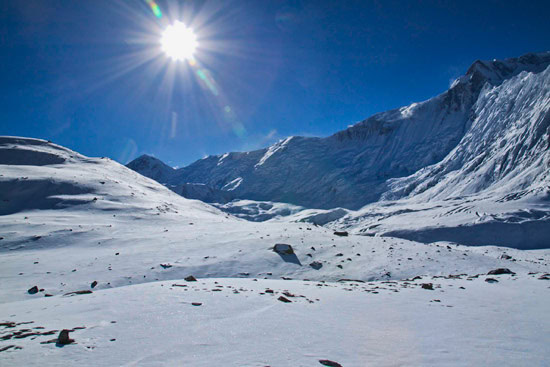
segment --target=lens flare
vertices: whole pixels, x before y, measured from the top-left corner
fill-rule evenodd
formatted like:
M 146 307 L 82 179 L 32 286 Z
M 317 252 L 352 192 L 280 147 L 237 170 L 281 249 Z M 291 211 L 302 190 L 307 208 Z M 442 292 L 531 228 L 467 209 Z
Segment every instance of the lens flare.
M 181 61 L 186 60 L 191 60 L 198 44 L 196 36 L 191 28 L 188 28 L 183 22 L 176 21 L 175 23 L 167 27 L 162 36 L 161 41 L 162 50 L 172 59 Z
M 162 17 L 162 13 L 159 6 L 155 2 L 154 0 L 145 0 L 146 2 L 150 7 L 152 11 L 157 18 L 161 18 Z

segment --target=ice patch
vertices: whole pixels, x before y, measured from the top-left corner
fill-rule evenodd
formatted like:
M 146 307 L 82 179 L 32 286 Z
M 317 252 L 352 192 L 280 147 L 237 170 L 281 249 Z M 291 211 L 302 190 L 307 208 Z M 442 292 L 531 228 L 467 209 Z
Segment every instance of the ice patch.
M 237 178 L 228 183 L 222 187 L 222 191 L 223 190 L 231 191 L 234 190 L 240 185 L 243 180 L 242 177 L 237 177 Z
M 264 164 L 266 160 L 272 156 L 272 155 L 278 151 L 283 149 L 293 137 L 294 136 L 291 136 L 281 141 L 271 146 L 270 146 L 266 152 L 259 161 L 254 167 L 256 168 Z

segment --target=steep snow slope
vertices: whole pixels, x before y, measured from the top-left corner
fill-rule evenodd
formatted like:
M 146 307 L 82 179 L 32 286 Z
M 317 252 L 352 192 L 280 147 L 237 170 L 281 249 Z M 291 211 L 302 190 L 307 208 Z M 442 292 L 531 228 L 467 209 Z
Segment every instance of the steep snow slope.
M 542 107 L 548 104 L 545 70 L 550 63 L 550 52 L 530 54 L 517 58 L 488 62 L 476 61 L 463 77 L 459 78 L 448 91 L 427 101 L 375 115 L 328 138 L 289 137 L 266 149 L 243 153 L 227 153 L 221 156 L 211 156 L 173 172 L 170 177 L 162 177 L 168 184 L 201 183 L 215 189 L 230 191 L 234 198 L 287 202 L 311 208 L 329 208 L 340 207 L 356 209 L 379 199 L 406 195 L 412 190 L 408 184 L 404 189 L 394 179 L 409 176 L 424 168 L 441 161 L 454 151 L 463 139 L 470 139 L 474 145 L 483 141 L 480 137 L 507 128 L 513 119 L 513 128 L 526 131 L 533 126 L 532 119 L 542 119 L 534 139 L 543 137 L 548 121 L 542 116 L 534 116 L 526 112 L 531 105 Z M 521 140 L 527 137 L 517 133 L 513 139 L 501 140 L 497 147 L 512 150 L 504 165 L 494 166 L 499 171 L 495 178 L 504 177 L 515 169 L 515 176 L 522 172 L 523 164 L 517 160 L 527 153 L 541 156 L 546 148 L 533 140 Z M 482 189 L 491 182 L 493 176 L 488 175 L 484 184 L 473 184 L 464 189 L 471 192 Z M 502 115 L 514 116 L 505 123 L 493 124 L 495 111 Z M 515 190 L 526 185 L 526 179 L 519 179 L 510 183 L 508 190 Z M 476 145 L 478 161 L 484 149 L 490 147 L 487 143 Z M 471 157 L 469 153 L 453 163 L 465 165 Z M 510 85 L 500 88 L 501 83 L 514 79 L 515 88 L 509 89 Z M 415 186 L 429 185 L 432 180 L 426 181 L 419 178 Z M 525 88 L 517 103 L 515 95 Z M 455 165 L 444 168 L 448 171 L 459 168 Z M 489 96 L 488 91 L 495 88 L 497 93 Z M 528 151 L 521 147 L 531 144 Z M 498 91 L 507 90 L 497 96 Z
M 383 196 L 384 201 L 366 207 L 341 219 L 336 225 L 366 233 L 396 236 L 424 242 L 445 240 L 472 245 L 485 245 L 496 244 L 521 248 L 548 248 L 550 244 L 550 66 L 540 73 L 522 72 L 497 86 L 485 84 L 472 110 L 474 117 L 471 128 L 456 147 L 440 162 L 420 170 L 411 176 L 389 180 L 389 189 Z

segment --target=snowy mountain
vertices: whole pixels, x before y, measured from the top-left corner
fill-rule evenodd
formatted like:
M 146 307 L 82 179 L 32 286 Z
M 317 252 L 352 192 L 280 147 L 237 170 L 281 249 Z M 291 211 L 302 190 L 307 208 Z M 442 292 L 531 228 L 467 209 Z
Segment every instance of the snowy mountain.
M 468 365 L 532 364 L 539 365 L 548 360 L 548 318 L 543 317 L 548 301 L 550 250 L 527 251 L 497 247 L 467 247 L 444 242 L 426 244 L 389 237 L 337 235 L 325 227 L 279 220 L 257 223 L 236 218 L 201 202 L 187 199 L 109 159 L 86 157 L 63 147 L 38 139 L 0 137 L 0 332 L 0 360 L 2 365 L 78 365 L 89 366 L 136 365 L 249 366 L 326 365 L 328 359 L 345 366 L 413 364 L 452 366 L 459 360 Z M 242 201 L 229 204 L 238 214 L 278 215 L 286 206 Z M 311 209 L 287 213 L 325 220 L 348 214 Z M 58 336 L 65 328 L 74 342 L 62 345 Z M 276 244 L 291 245 L 292 252 L 275 252 Z M 395 351 L 396 343 L 406 346 Z
M 409 176 L 388 180 L 388 189 L 382 196 L 383 200 L 348 215 L 334 224 L 365 233 L 393 236 L 424 242 L 444 240 L 473 245 L 497 244 L 519 248 L 547 248 L 550 244 L 550 68 L 541 66 L 531 72 L 523 71 L 499 83 L 485 83 L 471 111 L 473 117 L 469 129 L 458 144 L 442 161 L 424 168 Z M 483 77 L 487 80 L 501 80 L 500 71 L 520 70 L 513 62 L 478 63 L 469 70 L 472 80 Z M 529 61 L 547 60 L 541 57 L 529 56 Z
M 167 165 L 160 160 L 154 157 L 147 155 L 142 155 L 131 162 L 127 164 L 127 167 L 133 170 L 138 172 L 144 176 L 151 178 L 157 182 L 164 183 L 168 181 L 170 177 L 174 174 L 175 169 Z
M 424 191 L 450 172 L 463 171 L 452 182 L 470 180 L 469 175 L 481 176 L 458 190 L 462 193 L 473 193 L 515 178 L 506 184 L 506 190 L 511 192 L 529 189 L 532 180 L 547 182 L 547 176 L 531 168 L 548 161 L 548 67 L 550 63 L 550 52 L 497 61 L 477 61 L 446 92 L 429 100 L 375 115 L 327 138 L 289 137 L 265 149 L 243 153 L 237 152 L 205 158 L 178 170 L 141 169 L 134 161 L 128 165 L 144 175 L 172 185 L 187 183 L 203 184 L 213 189 L 230 192 L 233 198 L 263 201 L 285 202 L 306 207 L 323 209 L 339 207 L 357 209 L 381 199 L 395 199 Z M 440 185 L 438 197 L 451 197 L 457 193 L 448 176 L 447 181 Z M 497 154 L 499 158 L 490 159 L 491 154 Z

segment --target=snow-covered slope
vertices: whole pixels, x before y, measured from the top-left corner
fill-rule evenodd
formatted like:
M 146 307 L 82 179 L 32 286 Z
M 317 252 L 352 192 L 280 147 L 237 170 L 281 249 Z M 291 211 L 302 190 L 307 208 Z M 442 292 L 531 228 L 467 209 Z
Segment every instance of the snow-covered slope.
M 66 209 L 72 211 L 108 214 L 112 211 L 119 214 L 152 216 L 167 212 L 203 218 L 223 218 L 222 213 L 214 208 L 199 201 L 188 200 L 172 192 L 162 185 L 139 174 L 107 158 L 89 158 L 61 146 L 38 139 L 11 137 L 0 137 L 0 215 L 15 214 L 39 209 L 48 210 Z
M 256 223 L 238 219 L 202 202 L 182 198 L 165 187 L 110 160 L 85 157 L 58 145 L 35 139 L 0 137 L 0 315 L 0 365 L 60 365 L 103 366 L 124 365 L 263 366 L 267 365 L 320 366 L 320 360 L 334 360 L 344 366 L 381 365 L 455 365 L 459 356 L 464 365 L 498 365 L 528 362 L 537 365 L 550 358 L 544 346 L 548 343 L 548 319 L 544 317 L 544 305 L 548 304 L 547 278 L 550 250 L 525 251 L 495 247 L 466 247 L 442 242 L 427 245 L 395 238 L 359 236 L 337 236 L 326 227 L 280 221 Z M 63 346 L 54 344 L 60 329 L 70 329 L 75 343 Z M 292 245 L 294 254 L 278 254 L 271 249 L 277 242 Z M 508 268 L 518 275 L 483 276 L 496 268 Z M 397 353 L 393 350 L 398 343 L 408 346 Z M 309 216 L 327 215 L 331 213 L 310 211 Z M 263 206 L 266 212 L 285 208 Z M 198 282 L 183 280 L 193 274 Z M 242 207 L 252 208 L 255 203 L 241 203 Z M 466 348 L 474 342 L 478 348 Z
M 380 199 L 396 198 L 423 191 L 447 173 L 461 169 L 463 178 L 450 177 L 446 180 L 470 180 L 469 185 L 461 185 L 462 192 L 478 192 L 493 184 L 499 185 L 508 180 L 506 188 L 509 192 L 526 189 L 534 178 L 542 183 L 548 180 L 534 171 L 526 171 L 526 166 L 533 167 L 548 157 L 548 67 L 550 63 L 550 51 L 499 61 L 476 61 L 463 76 L 454 83 L 449 90 L 429 100 L 375 115 L 345 130 L 326 138 L 289 137 L 265 149 L 242 153 L 227 153 L 221 156 L 210 156 L 161 177 L 168 184 L 199 183 L 220 190 L 230 191 L 234 198 L 285 202 L 312 208 L 342 208 L 356 209 Z M 455 195 L 453 185 L 441 184 L 438 197 Z M 479 166 L 493 153 L 499 156 L 481 170 Z M 432 167 L 432 174 L 421 170 L 439 163 L 438 169 Z M 137 169 L 152 178 L 151 171 Z

